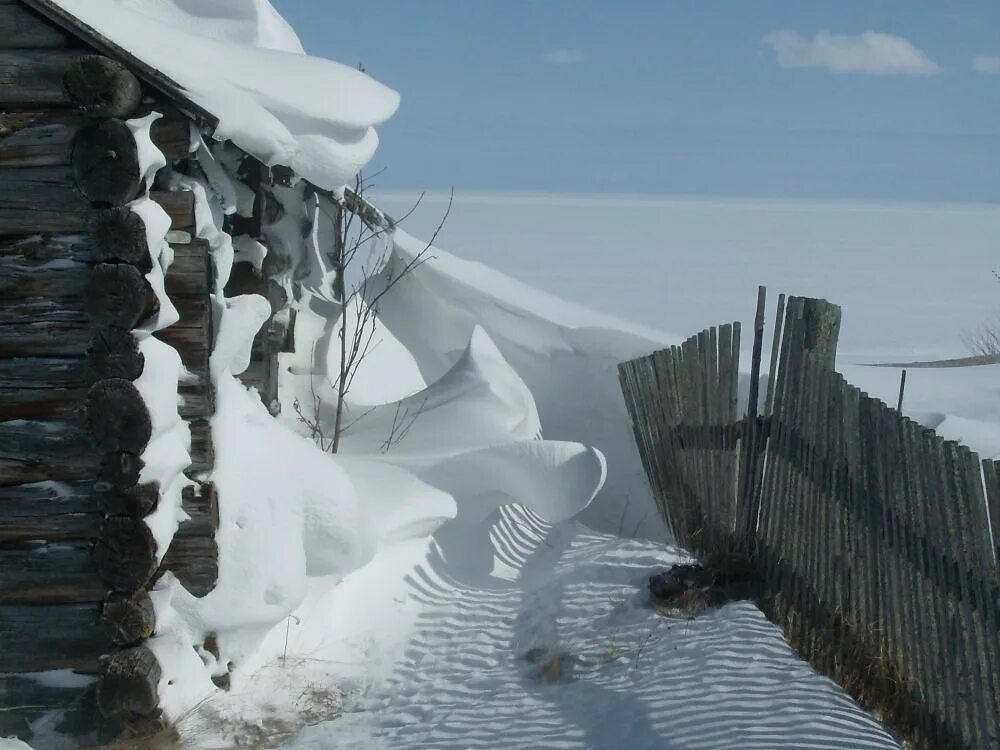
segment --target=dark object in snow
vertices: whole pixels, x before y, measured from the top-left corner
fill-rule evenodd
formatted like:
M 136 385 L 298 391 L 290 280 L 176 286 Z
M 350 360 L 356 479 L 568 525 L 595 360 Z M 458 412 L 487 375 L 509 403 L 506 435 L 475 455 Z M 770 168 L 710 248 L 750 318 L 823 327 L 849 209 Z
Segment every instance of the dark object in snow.
M 718 553 L 710 556 L 702 563 L 673 565 L 671 569 L 651 576 L 649 580 L 650 597 L 655 606 L 693 612 L 735 600 L 753 598 L 759 590 L 761 580 L 749 559 L 738 555 Z

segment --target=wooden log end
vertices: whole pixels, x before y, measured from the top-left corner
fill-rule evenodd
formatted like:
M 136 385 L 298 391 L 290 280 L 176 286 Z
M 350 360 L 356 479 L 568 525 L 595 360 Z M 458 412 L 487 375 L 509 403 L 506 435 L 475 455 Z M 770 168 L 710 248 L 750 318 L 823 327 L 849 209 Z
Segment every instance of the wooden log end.
M 144 518 L 153 512 L 157 508 L 160 496 L 159 485 L 155 483 L 147 483 L 120 490 L 111 488 L 107 491 L 102 492 L 95 488 L 98 494 L 102 509 L 106 514 L 128 516 L 135 518 Z
M 99 326 L 129 330 L 136 328 L 141 322 L 158 311 L 159 302 L 149 284 L 140 270 L 134 266 L 123 263 L 118 264 L 102 263 L 91 269 L 85 292 L 85 309 L 90 318 Z
M 86 422 L 95 443 L 103 450 L 141 454 L 150 440 L 152 433 L 151 417 L 141 395 L 131 381 L 119 378 L 113 378 L 98 382 L 89 390 L 85 408 Z
M 143 645 L 121 651 L 108 657 L 102 665 L 102 675 L 98 688 L 98 705 L 103 715 L 110 716 L 125 714 L 143 716 L 149 716 L 157 710 L 159 703 L 158 684 L 162 674 L 161 668 L 153 652 Z
M 127 119 L 135 114 L 142 100 L 142 88 L 138 79 L 123 64 L 109 57 L 94 54 L 82 56 L 72 61 L 67 67 L 63 82 L 64 87 L 69 96 L 86 114 L 96 117 L 115 117 Z
M 155 612 L 151 598 L 144 590 L 132 596 L 116 593 L 111 594 L 104 604 L 101 614 L 101 621 L 115 644 L 121 647 L 133 645 L 149 637 L 154 633 L 156 623 Z
M 135 265 L 147 272 L 151 267 L 152 262 L 149 250 L 145 223 L 139 214 L 124 206 L 119 206 L 99 213 L 90 224 L 89 233 L 92 240 L 97 258 L 103 261 L 121 261 Z
M 138 519 L 120 516 L 112 516 L 105 519 L 93 551 L 94 564 L 99 576 L 114 591 L 130 593 L 138 591 L 149 582 L 158 567 L 156 541 L 146 523 Z
M 105 119 L 87 124 L 78 131 L 74 140 L 72 155 L 73 172 L 77 188 L 85 198 L 95 205 L 118 206 L 135 198 L 139 193 L 141 186 L 141 178 L 138 161 L 138 148 L 134 137 L 125 123 L 117 119 Z
M 128 380 L 137 380 L 144 370 L 144 356 L 139 350 L 137 341 L 129 331 L 117 328 L 105 328 L 95 332 L 88 351 L 89 365 L 98 378 L 120 378 Z
M 98 473 L 98 479 L 94 486 L 95 490 L 101 493 L 110 492 L 114 490 L 125 491 L 137 485 L 144 463 L 138 454 L 126 452 L 113 452 L 108 454 L 102 459 Z

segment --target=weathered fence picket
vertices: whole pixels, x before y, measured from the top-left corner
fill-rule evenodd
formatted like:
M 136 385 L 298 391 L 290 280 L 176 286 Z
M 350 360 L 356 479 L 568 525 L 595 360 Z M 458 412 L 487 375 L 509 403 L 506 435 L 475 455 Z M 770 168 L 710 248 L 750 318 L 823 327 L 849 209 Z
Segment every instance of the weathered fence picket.
M 660 510 L 681 544 L 701 555 L 722 551 L 750 554 L 766 586 L 759 605 L 784 631 L 798 651 L 921 748 L 1000 748 L 1000 461 L 981 460 L 966 447 L 938 435 L 849 384 L 834 368 L 841 310 L 822 300 L 780 296 L 762 410 L 757 407 L 764 317 L 764 288 L 758 295 L 748 404 L 740 420 L 737 401 L 740 341 L 739 323 L 706 330 L 677 347 L 620 365 L 622 386 L 642 458 Z

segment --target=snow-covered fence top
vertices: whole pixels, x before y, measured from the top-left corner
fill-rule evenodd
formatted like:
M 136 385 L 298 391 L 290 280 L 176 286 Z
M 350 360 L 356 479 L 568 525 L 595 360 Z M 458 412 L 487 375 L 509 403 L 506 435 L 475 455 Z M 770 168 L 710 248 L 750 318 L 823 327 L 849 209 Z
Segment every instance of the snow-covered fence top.
M 637 442 L 660 506 L 684 543 L 700 554 L 735 551 L 752 555 L 766 584 L 761 609 L 783 628 L 800 653 L 920 747 L 982 748 L 999 746 L 1000 731 L 1000 464 L 981 460 L 964 445 L 944 439 L 846 382 L 834 368 L 839 311 L 825 302 L 792 297 L 776 328 L 770 380 L 760 414 L 752 397 L 749 416 L 733 424 L 729 327 L 709 330 L 678 347 L 621 365 L 622 386 L 634 423 Z M 763 318 L 759 314 L 754 372 L 759 373 Z

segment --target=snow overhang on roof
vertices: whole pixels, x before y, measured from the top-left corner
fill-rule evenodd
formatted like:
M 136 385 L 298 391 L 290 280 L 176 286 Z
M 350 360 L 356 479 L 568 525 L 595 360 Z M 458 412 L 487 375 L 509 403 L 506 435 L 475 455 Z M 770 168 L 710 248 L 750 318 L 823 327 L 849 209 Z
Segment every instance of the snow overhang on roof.
M 194 12 L 185 8 L 190 3 L 173 0 L 24 0 L 25 3 L 102 53 L 121 60 L 151 87 L 161 92 L 219 140 L 228 140 L 269 166 L 284 165 L 319 188 L 331 191 L 348 182 L 371 159 L 379 143 L 375 127 L 393 115 L 399 104 L 399 94 L 359 71 L 336 62 L 302 54 L 296 36 L 265 0 L 243 0 L 235 6 L 245 17 L 232 21 L 246 33 L 248 24 L 267 24 L 268 28 L 235 39 L 218 19 L 233 13 L 234 3 L 202 0 Z

